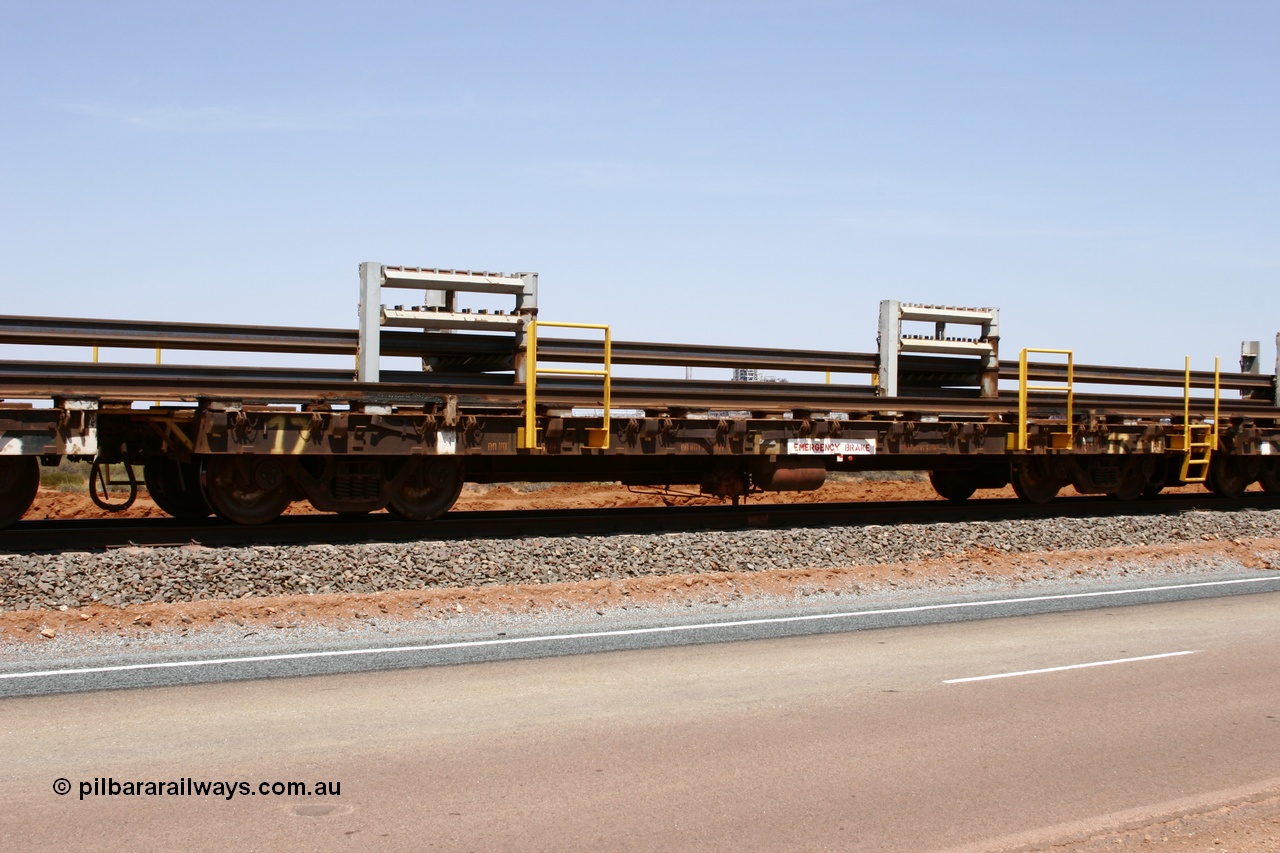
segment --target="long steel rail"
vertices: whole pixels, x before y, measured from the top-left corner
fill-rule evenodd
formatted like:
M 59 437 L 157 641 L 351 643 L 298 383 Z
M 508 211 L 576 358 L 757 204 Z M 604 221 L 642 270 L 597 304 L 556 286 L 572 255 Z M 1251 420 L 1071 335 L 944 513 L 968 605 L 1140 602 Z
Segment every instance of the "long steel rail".
M 358 332 L 349 329 L 105 320 L 0 315 L 0 344 L 215 351 L 235 351 L 356 356 Z M 878 355 L 870 353 L 614 341 L 612 362 L 631 365 L 708 367 L 871 374 L 878 370 Z M 391 356 L 509 355 L 510 337 L 488 335 L 462 335 L 383 330 L 382 353 Z M 1075 366 L 1075 381 L 1085 384 L 1138 385 L 1157 387 L 1183 387 L 1184 369 L 1142 368 L 1086 364 Z M 599 363 L 603 355 L 600 341 L 546 338 L 540 341 L 540 358 L 546 361 Z M 972 373 L 974 368 L 971 360 L 904 357 L 903 371 Z M 1222 389 L 1265 392 L 1274 388 L 1274 376 L 1254 373 L 1225 372 L 1220 375 Z M 1036 381 L 1061 381 L 1065 376 L 1064 364 L 1032 362 L 1030 378 Z M 1194 388 L 1213 388 L 1214 373 L 1192 370 L 1191 383 Z M 1001 360 L 1001 379 L 1018 379 L 1018 360 Z
M 415 406 L 441 402 L 450 396 L 469 406 L 515 412 L 524 404 L 524 389 L 503 378 L 415 373 L 384 374 L 384 382 L 356 383 L 347 372 L 313 369 L 59 363 L 35 362 L 0 362 L 0 399 L 96 398 L 107 402 L 233 400 L 248 404 L 373 403 Z M 990 398 L 904 394 L 894 398 L 877 397 L 870 386 L 624 378 L 613 378 L 613 407 L 664 410 L 678 408 L 741 411 L 831 411 L 870 415 L 890 411 L 914 411 L 946 415 L 1000 415 L 1017 409 L 1013 397 Z M 1179 418 L 1184 408 L 1183 396 L 1076 394 L 1077 411 Z M 599 406 L 599 380 L 552 376 L 540 381 L 540 398 L 552 406 Z M 1237 399 L 1220 403 L 1223 417 L 1278 417 L 1277 409 L 1267 400 Z M 1030 405 L 1039 412 L 1061 408 L 1062 397 L 1051 394 L 1031 394 Z M 1201 415 L 1212 411 L 1213 399 L 1191 398 L 1191 409 Z
M 383 371 L 381 383 L 355 383 L 350 371 L 330 369 L 25 361 L 0 361 L 0 398 L 88 397 L 179 400 L 214 399 L 301 403 L 321 401 L 423 403 L 448 395 L 471 402 L 518 406 L 519 396 L 511 374 L 453 371 L 433 372 Z M 876 397 L 871 386 L 803 383 L 744 383 L 703 380 L 615 379 L 615 405 L 636 407 L 773 408 L 870 412 L 895 409 L 919 400 L 931 413 L 987 413 L 1008 410 L 1008 400 L 972 398 L 967 391 L 913 388 L 912 374 L 926 377 L 935 384 L 960 384 L 975 373 L 972 359 L 903 357 L 904 395 L 893 399 Z M 0 316 L 0 344 L 356 356 L 357 332 L 345 329 Z M 712 367 L 865 374 L 877 372 L 877 354 L 614 341 L 611 361 L 621 365 Z M 382 353 L 393 356 L 426 356 L 454 359 L 511 357 L 510 337 L 393 331 L 382 332 Z M 1181 370 L 1076 364 L 1073 376 L 1077 384 L 1182 388 L 1187 375 Z M 1266 399 L 1224 400 L 1225 416 L 1273 413 L 1274 376 L 1249 373 L 1223 373 L 1220 388 Z M 1173 414 L 1183 397 L 1079 395 L 1081 406 L 1094 410 Z M 603 355 L 599 341 L 546 339 L 539 341 L 539 359 L 545 362 L 598 362 Z M 595 383 L 548 379 L 540 383 L 540 398 L 564 404 L 598 405 Z M 1064 364 L 1031 363 L 1028 377 L 1040 383 L 1065 380 Z M 1213 388 L 1212 371 L 1192 371 L 1192 388 Z M 1001 361 L 1000 378 L 1017 380 L 1017 361 Z M 1053 397 L 1032 397 L 1036 405 L 1053 407 Z

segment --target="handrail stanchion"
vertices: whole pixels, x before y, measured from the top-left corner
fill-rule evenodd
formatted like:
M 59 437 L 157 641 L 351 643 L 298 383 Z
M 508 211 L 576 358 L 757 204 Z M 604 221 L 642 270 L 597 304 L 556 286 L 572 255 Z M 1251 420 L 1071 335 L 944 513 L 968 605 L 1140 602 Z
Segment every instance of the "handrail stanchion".
M 1018 436 L 1017 449 L 1021 451 L 1029 450 L 1028 417 L 1028 391 L 1034 391 L 1066 393 L 1066 405 L 1067 447 L 1073 446 L 1074 440 L 1074 365 L 1073 350 L 1057 349 L 1022 348 L 1019 359 Z M 1028 385 L 1029 369 L 1027 357 L 1029 353 L 1060 355 L 1066 355 L 1066 378 L 1065 385 Z
M 536 320 L 530 322 L 527 328 L 525 423 L 524 438 L 520 445 L 521 449 L 536 449 L 540 447 L 536 431 L 536 382 L 538 372 L 547 374 L 603 377 L 603 410 L 602 439 L 598 449 L 609 449 L 610 441 L 611 373 L 612 343 L 610 326 L 602 324 L 583 324 Z M 598 369 L 540 368 L 537 363 L 537 331 L 539 326 L 573 329 L 597 330 L 603 332 L 603 368 Z

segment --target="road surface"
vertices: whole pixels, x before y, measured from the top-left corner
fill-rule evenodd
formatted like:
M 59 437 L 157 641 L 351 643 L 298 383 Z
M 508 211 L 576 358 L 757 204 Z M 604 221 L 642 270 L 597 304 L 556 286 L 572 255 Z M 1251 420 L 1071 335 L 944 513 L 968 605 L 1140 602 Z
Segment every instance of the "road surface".
M 1269 593 L 985 620 L 548 658 L 282 679 L 0 699 L 0 835 L 11 850 L 185 849 L 289 850 L 993 850 L 1038 843 L 1280 787 L 1280 593 Z M 231 796 L 92 794 L 92 783 L 226 781 L 252 790 Z M 339 796 L 271 796 L 271 782 L 338 782 Z M 54 793 L 60 778 L 71 791 Z

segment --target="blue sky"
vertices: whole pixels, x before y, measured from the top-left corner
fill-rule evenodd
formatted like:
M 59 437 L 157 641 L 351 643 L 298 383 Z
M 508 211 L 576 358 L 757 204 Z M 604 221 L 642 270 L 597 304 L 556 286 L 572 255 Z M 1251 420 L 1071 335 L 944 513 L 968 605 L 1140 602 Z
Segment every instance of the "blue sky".
M 1185 353 L 1207 367 L 1216 353 L 1233 370 L 1242 338 L 1262 339 L 1264 371 L 1271 371 L 1280 275 L 1280 120 L 1280 6 L 1267 3 L 1073 2 L 297 3 L 0 3 L 0 281 L 7 313 L 354 327 L 359 261 L 540 273 L 543 318 L 612 324 L 619 339 L 874 350 L 879 299 L 1000 306 L 1006 357 L 1022 346 L 1072 347 L 1082 361 L 1180 367 Z

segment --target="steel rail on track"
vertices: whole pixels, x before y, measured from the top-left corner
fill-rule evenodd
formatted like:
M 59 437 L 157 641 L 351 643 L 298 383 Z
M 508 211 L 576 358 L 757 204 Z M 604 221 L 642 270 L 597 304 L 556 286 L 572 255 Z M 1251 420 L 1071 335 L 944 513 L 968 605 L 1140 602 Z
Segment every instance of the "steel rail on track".
M 266 527 L 245 527 L 211 520 L 197 525 L 168 518 L 22 521 L 0 533 L 0 553 L 36 553 L 137 546 L 178 547 L 194 543 L 218 547 L 322 543 L 337 544 L 557 536 L 850 526 L 940 522 L 955 523 L 1034 519 L 1178 515 L 1191 511 L 1225 512 L 1280 509 L 1280 498 L 1255 492 L 1231 501 L 1207 493 L 1168 495 L 1124 504 L 1101 496 L 1066 497 L 1042 506 L 1004 498 L 980 499 L 957 505 L 940 500 L 804 504 L 749 503 L 741 506 L 709 505 L 569 510 L 456 511 L 430 522 L 404 522 L 382 513 L 342 521 L 329 514 L 286 515 Z
M 13 316 L 0 316 L 0 344 L 311 354 L 356 356 L 358 333 L 349 329 L 159 322 Z M 619 365 L 741 368 L 873 375 L 879 367 L 877 354 L 764 348 L 614 341 L 611 361 Z M 381 353 L 390 356 L 509 356 L 512 348 L 509 336 L 464 335 L 385 330 L 381 334 Z M 1075 366 L 1075 381 L 1082 384 L 1137 385 L 1183 388 L 1186 373 L 1181 369 L 1145 368 L 1087 364 Z M 569 363 L 595 363 L 603 357 L 599 341 L 548 338 L 539 342 L 541 359 Z M 903 356 L 900 370 L 909 377 L 913 373 L 975 375 L 972 360 Z M 1272 392 L 1274 379 L 1269 375 L 1230 372 L 1221 374 L 1221 389 L 1247 392 Z M 1061 382 L 1065 377 L 1064 365 L 1034 361 L 1029 366 L 1029 380 L 1040 382 Z M 1192 371 L 1192 388 L 1213 388 L 1213 371 Z M 1018 379 L 1018 361 L 1006 360 L 1000 362 L 1000 379 Z

